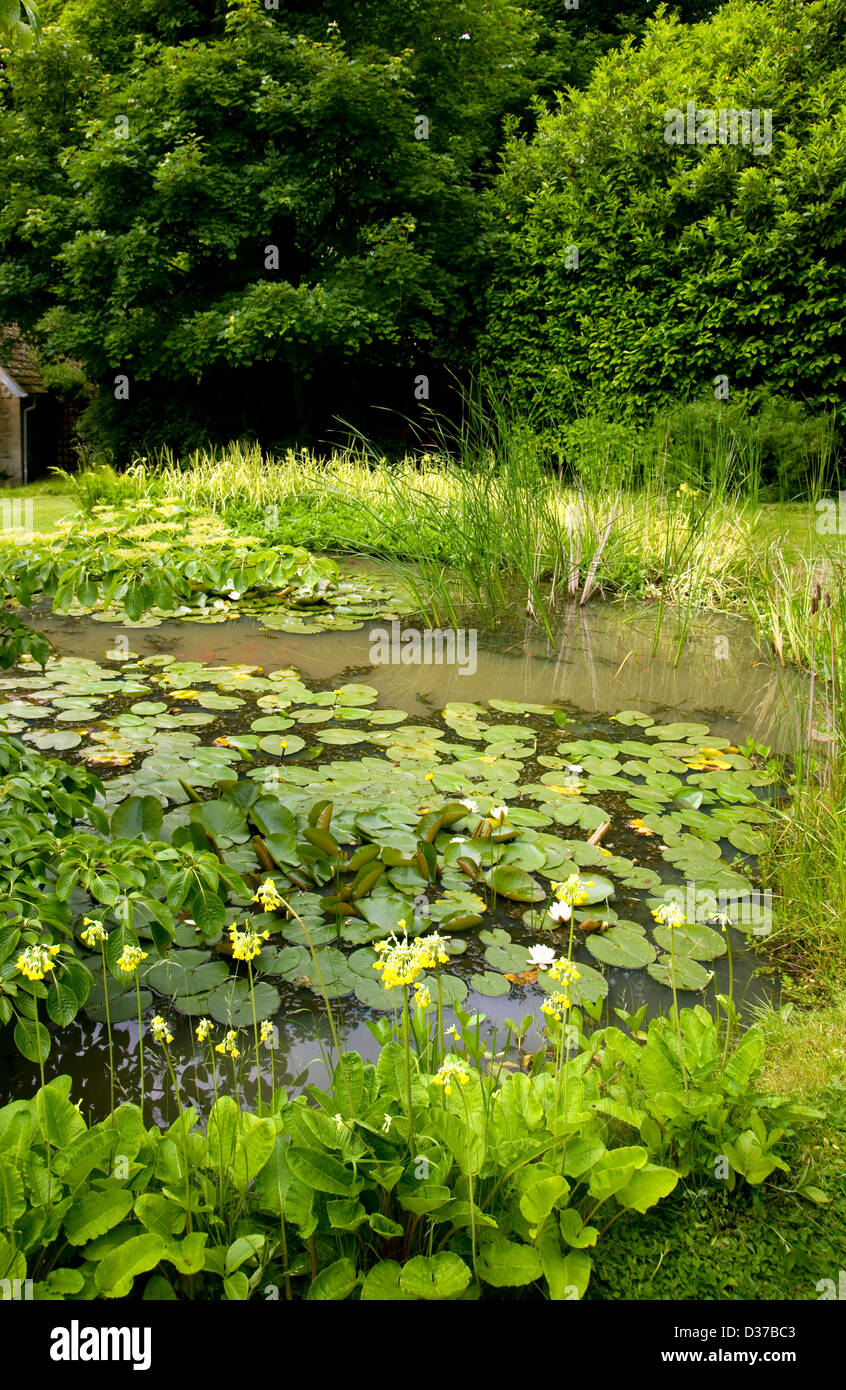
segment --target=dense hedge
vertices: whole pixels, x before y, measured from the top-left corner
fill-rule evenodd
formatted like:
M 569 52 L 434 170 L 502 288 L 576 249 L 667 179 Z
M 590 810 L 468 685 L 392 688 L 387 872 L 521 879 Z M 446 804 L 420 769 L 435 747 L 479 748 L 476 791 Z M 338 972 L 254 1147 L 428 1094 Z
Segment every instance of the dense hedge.
M 585 93 L 571 92 L 569 104 L 541 118 L 535 138 L 511 138 L 488 207 L 490 234 L 499 258 L 490 292 L 486 353 L 513 381 L 517 400 L 541 397 L 554 414 L 575 416 L 591 408 L 644 418 L 667 401 L 713 389 L 717 376 L 728 377 L 729 400 L 744 392 L 797 398 L 818 409 L 838 404 L 845 383 L 846 263 L 842 249 L 846 226 L 846 6 L 842 0 L 745 2 L 733 0 L 709 22 L 687 27 L 670 18 L 650 23 L 641 47 L 628 44 L 600 62 Z M 706 143 L 705 109 L 771 110 L 772 147 L 724 143 Z M 667 143 L 667 113 L 676 108 L 686 115 L 688 101 L 696 104 L 702 144 Z

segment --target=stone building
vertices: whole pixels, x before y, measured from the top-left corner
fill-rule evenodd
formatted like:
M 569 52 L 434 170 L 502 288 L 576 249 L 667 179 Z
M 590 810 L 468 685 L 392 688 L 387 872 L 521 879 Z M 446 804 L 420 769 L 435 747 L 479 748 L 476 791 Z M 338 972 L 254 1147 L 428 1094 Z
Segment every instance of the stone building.
M 78 411 L 72 404 L 61 400 L 45 386 L 35 353 L 20 337 L 13 327 L 0 328 L 0 486 L 18 486 L 47 476 L 51 467 L 73 467 L 72 435 Z

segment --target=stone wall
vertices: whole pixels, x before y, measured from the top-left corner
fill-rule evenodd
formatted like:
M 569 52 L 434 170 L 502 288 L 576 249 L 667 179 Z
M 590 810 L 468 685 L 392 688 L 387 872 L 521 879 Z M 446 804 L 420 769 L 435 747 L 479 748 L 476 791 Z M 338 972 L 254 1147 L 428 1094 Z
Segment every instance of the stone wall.
M 19 485 L 22 481 L 22 436 L 21 401 L 0 382 L 0 486 Z

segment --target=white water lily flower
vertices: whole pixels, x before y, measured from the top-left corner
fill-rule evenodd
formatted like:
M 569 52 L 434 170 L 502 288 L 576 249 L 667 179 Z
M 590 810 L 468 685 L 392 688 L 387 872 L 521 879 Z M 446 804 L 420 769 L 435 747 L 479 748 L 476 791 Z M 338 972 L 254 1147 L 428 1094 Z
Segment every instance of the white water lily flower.
M 478 804 L 474 800 L 468 799 L 461 800 L 459 804 L 463 805 L 469 812 L 474 813 L 478 811 Z
M 217 599 L 213 601 L 212 607 L 217 610 L 226 609 L 226 604 L 225 600 L 221 599 Z
M 232 588 L 227 591 L 227 596 L 230 600 L 235 601 L 240 600 L 241 596 L 241 593 L 233 588 Z
M 558 901 L 551 905 L 549 909 L 549 915 L 557 922 L 562 923 L 570 921 L 572 913 L 571 905 L 562 901 Z
M 508 809 L 506 805 L 492 807 L 488 813 L 488 819 L 494 824 L 501 824 L 508 818 Z
M 461 845 L 467 843 L 467 838 L 462 836 L 451 837 L 450 842 L 452 844 L 456 844 Z
M 568 773 L 575 774 L 579 774 L 584 770 L 582 765 L 565 764 L 565 769 Z
M 555 961 L 556 953 L 551 947 L 543 945 L 534 945 L 530 947 L 528 952 L 531 965 L 540 969 L 547 969 Z

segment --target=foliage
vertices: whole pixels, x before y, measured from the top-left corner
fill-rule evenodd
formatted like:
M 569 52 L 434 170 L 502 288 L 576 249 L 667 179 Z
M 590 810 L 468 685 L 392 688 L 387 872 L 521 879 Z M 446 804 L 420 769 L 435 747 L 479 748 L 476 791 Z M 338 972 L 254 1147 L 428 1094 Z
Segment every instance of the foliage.
M 556 470 L 545 467 L 549 447 L 505 409 L 489 420 L 482 411 L 457 443 L 457 459 L 449 447 L 393 465 L 365 450 L 319 458 L 304 449 L 267 461 L 257 446 L 236 444 L 179 458 L 166 453 L 151 461 L 140 457 L 125 474 L 102 468 L 79 474 L 75 483 L 82 506 L 175 503 L 198 512 L 212 511 L 240 533 L 262 535 L 275 546 L 298 542 L 323 549 L 374 552 L 394 567 L 395 581 L 436 626 L 455 619 L 500 621 L 519 606 L 543 624 L 572 600 L 611 593 L 658 601 L 656 629 L 671 614 L 678 634 L 675 660 L 680 655 L 692 615 L 699 608 L 753 613 L 761 642 L 772 645 L 780 660 L 811 669 L 816 661 L 809 607 L 818 581 L 836 593 L 842 561 L 836 538 L 813 535 L 815 559 L 803 559 L 804 545 L 784 544 L 778 514 L 767 512 L 738 489 L 738 473 L 764 481 L 763 460 L 772 456 L 773 436 L 793 477 L 805 475 L 817 490 L 830 467 L 831 418 L 800 419 L 788 450 L 792 411 L 747 417 L 735 409 L 715 422 L 701 405 L 664 415 L 642 431 L 593 416 L 566 430 Z M 841 613 L 834 607 L 835 646 L 840 642 Z
M 637 1126 L 650 1151 L 673 1161 L 681 1174 L 699 1176 L 708 1171 L 731 1192 L 739 1179 L 753 1186 L 762 1183 L 778 1169 L 789 1172 L 789 1167 L 778 1155 L 778 1144 L 797 1122 L 820 1117 L 819 1113 L 790 1101 L 757 1092 L 751 1082 L 761 1074 L 764 1058 L 764 1038 L 759 1029 L 747 1029 L 728 1058 L 712 1017 L 702 1006 L 682 1011 L 678 1033 L 667 1016 L 650 1020 L 642 1047 L 636 1047 L 618 1030 L 594 1037 L 595 1046 L 602 1047 L 602 1072 L 609 1089 L 608 1113 Z M 681 1056 L 690 1082 L 689 1095 L 684 1098 Z
M 792 1170 L 802 1173 L 809 1169 L 825 1189 L 830 1201 L 818 1206 L 793 1192 L 790 1179 L 727 1192 L 725 1183 L 680 1182 L 674 1193 L 639 1223 L 621 1222 L 610 1230 L 597 1248 L 594 1271 L 587 1297 L 602 1300 L 804 1300 L 817 1301 L 822 1295 L 821 1279 L 829 1279 L 835 1288 L 839 1269 L 846 1267 L 846 1194 L 843 1189 L 841 1156 L 846 1130 L 843 1085 L 836 1084 L 815 1094 L 814 1102 L 827 1118 L 803 1126 L 798 1149 L 790 1154 Z
M 0 48 L 16 49 L 27 48 L 40 37 L 41 29 L 38 11 L 36 7 L 21 0 L 0 0 Z
M 136 446 L 142 438 L 171 442 L 207 438 L 215 419 L 241 420 L 246 368 L 296 416 L 304 381 L 318 369 L 327 382 L 353 363 L 413 365 L 431 357 L 466 355 L 481 262 L 476 211 L 478 181 L 492 158 L 502 110 L 529 95 L 531 47 L 524 16 L 509 0 L 471 0 L 404 7 L 368 4 L 366 17 L 332 11 L 329 29 L 291 4 L 272 11 L 251 0 L 206 7 L 139 7 L 131 0 L 73 0 L 57 9 L 37 55 L 17 58 L 0 120 L 1 314 L 44 343 L 47 356 L 78 360 L 102 391 L 96 409 L 112 439 Z M 128 399 L 115 390 L 121 374 L 130 379 Z M 420 138 L 419 115 L 429 120 L 428 138 Z M 25 146 L 25 164 L 11 157 Z
M 334 590 L 338 569 L 329 558 L 313 557 L 304 548 L 269 546 L 261 536 L 249 539 L 232 533 L 213 517 L 196 517 L 189 509 L 172 504 L 153 507 L 128 503 L 118 510 L 101 509 L 82 526 L 73 518 L 50 537 L 31 537 L 3 547 L 0 557 L 0 580 L 6 594 L 26 608 L 35 593 L 51 598 L 54 609 L 65 610 L 75 604 L 89 609 L 99 604 L 123 609 L 132 622 L 154 607 L 168 612 L 184 604 L 205 603 L 207 597 L 225 604 L 228 595 L 274 595 L 277 602 L 310 607 Z M 21 634 L 7 645 L 11 660 L 15 660 L 25 639 Z
M 69 1078 L 56 1077 L 30 1100 L 17 1100 L 0 1111 L 0 1167 L 3 1197 L 0 1278 L 33 1280 L 36 1299 L 125 1297 L 137 1287 L 145 1298 L 279 1298 L 449 1301 L 501 1296 L 502 1288 L 557 1300 L 583 1298 L 590 1279 L 595 1246 L 621 1217 L 629 1224 L 674 1191 L 679 1170 L 655 1160 L 651 1142 L 618 1143 L 608 1122 L 607 1060 L 597 1069 L 595 1044 L 581 1033 L 581 1015 L 572 1015 L 579 1044 L 565 1060 L 549 1061 L 545 1048 L 533 1056 L 529 1073 L 504 1071 L 505 1055 L 487 1064 L 475 1019 L 459 1008 L 454 1052 L 433 1054 L 434 1038 L 408 1021 L 382 1029 L 382 1047 L 375 1065 L 348 1051 L 339 1055 L 329 1090 L 290 1099 L 279 1089 L 269 1109 L 253 1114 L 219 1093 L 202 1130 L 195 1109 L 182 1110 L 168 1130 L 146 1126 L 136 1105 L 121 1105 L 99 1124 L 88 1125 L 68 1097 Z M 614 1028 L 600 1034 L 605 1058 L 648 1050 Z M 727 1130 L 736 1131 L 741 1097 L 725 1097 Z M 675 1079 L 674 1097 L 680 1110 L 686 1104 Z
M 38 1019 L 38 1002 L 44 1001 L 48 1018 L 61 1027 L 67 1025 L 87 1002 L 94 979 L 75 937 L 81 900 L 103 913 L 114 912 L 115 928 L 110 937 L 107 965 L 114 979 L 127 986 L 117 963 L 124 946 L 139 946 L 136 930 L 140 922 L 159 950 L 170 944 L 179 909 L 194 910 L 204 921 L 210 904 L 223 888 L 244 888 L 239 876 L 209 851 L 151 843 L 132 835 L 103 838 L 109 821 L 96 800 L 103 788 L 98 778 L 85 770 L 25 749 L 16 738 L 0 737 L 0 803 L 4 809 L 0 837 L 0 901 L 4 913 L 0 934 L 0 1025 L 15 1021 L 15 1045 L 30 1061 L 44 1060 L 50 1053 L 50 1033 Z M 58 952 L 55 964 L 38 979 L 27 979 L 18 969 L 17 958 L 30 947 Z M 78 822 L 98 828 L 99 836 L 75 828 Z
M 843 337 L 844 269 L 836 250 L 843 238 L 843 10 L 836 0 L 798 6 L 786 0 L 757 4 L 734 0 L 705 23 L 688 27 L 669 17 L 649 22 L 642 45 L 625 44 L 598 64 L 586 89 L 555 114 L 541 114 L 534 138 L 510 140 L 489 205 L 490 234 L 499 269 L 490 286 L 485 354 L 510 377 L 520 400 L 542 398 L 552 423 L 598 407 L 611 415 L 645 419 L 667 401 L 699 393 L 724 374 L 733 397 L 739 391 L 798 397 L 819 409 L 836 405 L 842 394 L 846 365 L 839 345 Z M 746 143 L 709 143 L 705 112 L 734 109 L 772 112 L 772 149 L 755 151 Z M 691 101 L 704 129 L 699 143 L 671 144 L 665 140 L 668 112 L 685 112 Z

